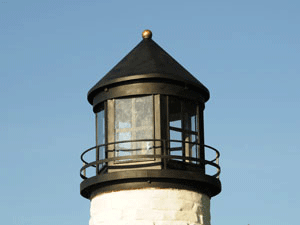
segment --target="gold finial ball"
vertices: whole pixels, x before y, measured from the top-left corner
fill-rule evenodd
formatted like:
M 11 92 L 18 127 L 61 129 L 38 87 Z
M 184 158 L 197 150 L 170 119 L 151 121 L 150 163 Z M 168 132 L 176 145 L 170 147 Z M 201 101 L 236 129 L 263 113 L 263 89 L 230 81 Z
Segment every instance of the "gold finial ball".
M 142 34 L 143 39 L 151 39 L 152 35 L 152 32 L 149 30 L 144 30 Z

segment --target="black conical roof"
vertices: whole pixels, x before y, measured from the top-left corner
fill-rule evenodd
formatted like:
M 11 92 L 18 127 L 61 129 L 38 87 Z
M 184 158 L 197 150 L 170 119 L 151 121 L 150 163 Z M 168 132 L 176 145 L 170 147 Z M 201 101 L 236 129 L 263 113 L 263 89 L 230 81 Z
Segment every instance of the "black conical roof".
M 186 85 L 192 86 L 197 89 L 202 93 L 206 102 L 209 98 L 209 92 L 207 88 L 202 84 L 191 74 L 156 43 L 150 38 L 144 38 L 137 46 L 114 67 L 89 91 L 88 96 L 88 101 L 92 104 L 93 99 L 99 89 L 102 89 L 110 85 L 121 82 L 138 79 L 161 78 L 165 80 L 180 82 Z

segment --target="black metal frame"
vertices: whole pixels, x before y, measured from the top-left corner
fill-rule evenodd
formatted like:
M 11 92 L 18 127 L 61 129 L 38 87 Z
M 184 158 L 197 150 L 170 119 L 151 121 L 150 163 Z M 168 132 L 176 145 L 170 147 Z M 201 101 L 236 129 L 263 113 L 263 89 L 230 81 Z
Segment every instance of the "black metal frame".
M 151 79 L 147 78 L 142 80 L 131 80 L 125 81 L 121 83 L 113 84 L 101 89 L 99 89 L 97 93 L 93 99 L 93 109 L 96 113 L 99 109 L 99 104 L 109 99 L 114 99 L 122 97 L 136 96 L 149 95 L 161 94 L 162 95 L 175 96 L 193 101 L 205 103 L 205 99 L 199 89 L 179 82 L 170 83 L 170 81 L 162 79 Z

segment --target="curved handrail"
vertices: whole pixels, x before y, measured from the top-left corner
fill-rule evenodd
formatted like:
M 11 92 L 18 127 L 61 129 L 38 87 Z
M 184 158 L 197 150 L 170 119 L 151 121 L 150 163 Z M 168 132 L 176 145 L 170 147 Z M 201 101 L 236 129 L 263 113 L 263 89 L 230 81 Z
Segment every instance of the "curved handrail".
M 114 142 L 98 145 L 90 148 L 86 150 L 82 153 L 80 157 L 84 165 L 80 170 L 80 176 L 84 179 L 88 179 L 85 174 L 87 168 L 92 167 L 96 167 L 100 165 L 107 164 L 112 161 L 125 160 L 133 160 L 141 158 L 145 159 L 146 158 L 156 158 L 154 159 L 160 158 L 165 160 L 170 159 L 182 160 L 186 163 L 192 165 L 209 165 L 214 167 L 218 170 L 216 173 L 209 176 L 215 177 L 219 180 L 221 169 L 219 165 L 219 160 L 220 154 L 218 150 L 211 146 L 207 145 L 202 145 L 203 146 L 211 150 L 215 151 L 216 156 L 213 160 L 209 160 L 192 157 L 180 156 L 172 155 L 168 155 L 166 150 L 171 149 L 165 144 L 168 143 L 176 142 L 184 144 L 191 144 L 201 146 L 201 144 L 194 142 L 175 140 L 153 139 L 141 139 L 137 140 L 130 140 Z M 146 142 L 144 141 L 161 142 L 161 146 L 154 146 L 163 149 L 162 154 L 138 155 L 123 156 L 115 157 L 111 157 L 104 159 L 96 160 L 92 162 L 88 162 L 84 159 L 84 155 L 91 151 L 99 149 L 102 147 L 106 147 L 112 145 L 124 143 L 141 142 Z M 139 164 L 136 166 L 140 167 L 147 166 L 148 161 L 146 161 L 145 164 Z M 113 152 L 117 149 L 107 150 L 106 148 L 106 152 Z
M 113 142 L 97 145 L 86 150 L 82 153 L 80 157 L 82 161 L 82 162 L 87 164 L 87 163 L 83 158 L 84 155 L 88 152 L 92 150 L 97 148 L 106 147 L 110 145 L 112 145 L 124 143 L 131 143 L 136 142 L 151 141 L 156 142 L 161 141 L 165 141 L 161 139 L 139 139 L 137 140 L 127 140 L 123 141 Z M 115 151 L 113 150 L 106 150 L 109 151 Z
M 141 158 L 153 158 L 153 155 L 137 155 L 133 157 L 131 156 L 116 157 L 99 160 L 91 162 L 83 166 L 80 170 L 80 175 L 83 179 L 87 179 L 88 178 L 81 173 L 86 169 L 91 166 L 95 166 L 101 164 L 110 162 L 116 160 L 132 159 Z M 206 160 L 203 160 L 190 157 L 174 156 L 166 155 L 168 156 L 160 155 L 156 155 L 156 158 L 167 159 L 191 159 L 194 161 L 199 161 L 197 162 L 208 164 L 217 168 L 218 170 L 216 174 L 210 176 L 219 178 L 218 177 L 220 174 L 220 166 L 216 164 Z M 141 167 L 145 167 L 149 165 L 145 164 L 139 164 L 136 166 Z
M 83 159 L 83 155 L 84 155 L 88 152 L 94 149 L 99 148 L 106 146 L 123 143 L 141 142 L 146 141 L 165 141 L 161 139 L 139 139 L 137 140 L 128 140 L 124 141 L 112 142 L 95 146 L 88 149 L 84 151 L 81 155 L 81 159 L 84 163 L 88 163 Z M 209 160 L 212 162 L 216 161 L 219 158 L 220 154 L 218 150 L 213 147 L 208 145 L 204 145 L 204 147 L 206 147 L 210 149 L 215 151 L 216 153 L 216 158 L 214 158 L 213 160 Z M 177 140 L 169 140 L 169 142 L 175 142 L 187 144 L 195 144 L 199 146 L 202 145 L 196 142 L 183 141 Z M 112 151 L 111 149 L 110 151 Z

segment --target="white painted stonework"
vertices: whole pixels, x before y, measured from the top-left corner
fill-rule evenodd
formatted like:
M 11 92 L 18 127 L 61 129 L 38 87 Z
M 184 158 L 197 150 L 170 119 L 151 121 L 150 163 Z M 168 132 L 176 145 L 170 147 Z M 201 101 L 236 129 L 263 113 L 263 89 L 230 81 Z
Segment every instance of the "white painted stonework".
M 150 189 L 127 190 L 122 191 L 98 194 L 91 198 L 90 218 L 89 225 L 210 225 L 210 198 L 206 195 L 191 191 L 186 190 L 168 189 L 154 189 Z

